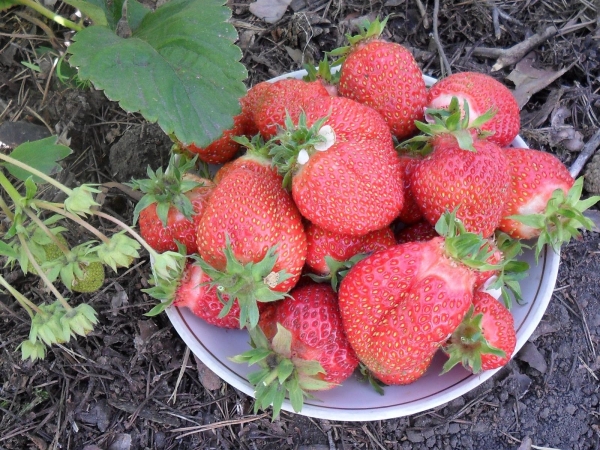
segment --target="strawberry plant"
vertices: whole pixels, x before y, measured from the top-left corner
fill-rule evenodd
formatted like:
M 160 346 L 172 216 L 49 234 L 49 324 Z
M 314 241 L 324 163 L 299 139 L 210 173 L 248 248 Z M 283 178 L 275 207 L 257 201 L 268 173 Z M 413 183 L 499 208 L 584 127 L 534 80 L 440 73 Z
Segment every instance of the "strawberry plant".
M 65 2 L 81 13 L 81 19 L 74 22 L 56 13 L 34 0 L 1 0 L 0 10 L 18 6 L 26 6 L 60 25 L 73 31 L 72 40 L 60 55 L 77 71 L 77 78 L 82 82 L 90 82 L 96 88 L 102 90 L 110 100 L 117 101 L 124 110 L 139 113 L 150 122 L 157 122 L 165 132 L 183 143 L 206 146 L 233 125 L 233 116 L 240 111 L 239 99 L 246 91 L 243 81 L 248 73 L 240 62 L 242 52 L 233 42 L 238 38 L 235 28 L 227 22 L 232 12 L 219 1 L 191 0 L 172 0 L 152 11 L 135 0 L 91 0 L 69 0 Z
M 64 289 L 68 292 L 90 293 L 99 290 L 104 282 L 106 266 L 116 272 L 119 268 L 128 267 L 139 255 L 142 245 L 154 260 L 153 271 L 155 279 L 169 279 L 183 256 L 176 252 L 158 253 L 129 226 L 117 219 L 99 210 L 94 195 L 100 191 L 92 185 L 86 184 L 70 189 L 48 175 L 60 171 L 59 161 L 72 153 L 69 148 L 57 142 L 56 136 L 20 145 L 9 155 L 0 154 L 0 184 L 9 201 L 0 196 L 0 208 L 10 225 L 0 241 L 0 253 L 5 259 L 5 264 L 13 269 L 17 264 L 24 274 L 33 273 L 39 277 L 53 301 L 45 300 L 37 303 L 23 295 L 0 275 L 0 284 L 27 312 L 31 320 L 31 330 L 28 338 L 20 345 L 23 358 L 35 360 L 45 356 L 46 346 L 67 342 L 76 335 L 87 336 L 97 322 L 96 312 L 90 305 L 83 303 L 73 306 L 66 295 Z M 83 228 L 94 238 L 72 246 L 66 237 L 68 221 Z M 66 197 L 62 203 L 44 200 L 38 193 L 40 185 L 48 184 L 64 193 Z M 89 219 L 95 215 L 115 223 L 121 230 L 108 236 L 92 225 Z

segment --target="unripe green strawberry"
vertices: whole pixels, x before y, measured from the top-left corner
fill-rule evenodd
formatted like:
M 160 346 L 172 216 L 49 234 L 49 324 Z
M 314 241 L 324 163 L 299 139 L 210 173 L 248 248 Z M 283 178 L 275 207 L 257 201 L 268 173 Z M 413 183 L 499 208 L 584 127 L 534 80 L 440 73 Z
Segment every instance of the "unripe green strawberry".
M 105 273 L 103 264 L 95 260 L 82 268 L 83 272 L 83 277 L 76 277 L 73 283 L 70 287 L 71 291 L 82 293 L 89 293 L 96 292 L 103 285 L 105 278 Z
M 64 255 L 63 253 L 57 244 L 53 243 L 53 242 L 42 246 L 45 254 L 45 260 L 43 261 L 39 258 L 34 255 L 35 260 L 38 264 L 42 264 L 45 261 L 53 261 Z M 55 236 L 60 243 L 67 247 L 69 246 L 65 238 L 60 234 L 56 234 Z M 38 273 L 34 266 L 30 264 L 28 270 L 35 275 L 38 275 Z

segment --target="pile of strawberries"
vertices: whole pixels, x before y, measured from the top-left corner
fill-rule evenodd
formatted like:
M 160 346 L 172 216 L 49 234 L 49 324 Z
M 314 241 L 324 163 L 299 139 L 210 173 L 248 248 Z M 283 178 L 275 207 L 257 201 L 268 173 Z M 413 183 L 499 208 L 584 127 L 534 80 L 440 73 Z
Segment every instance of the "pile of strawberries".
M 420 69 L 408 49 L 380 38 L 385 22 L 375 21 L 345 47 L 332 52 L 341 70 L 332 76 L 326 61 L 305 80 L 291 79 L 256 84 L 241 101 L 241 113 L 224 136 L 205 148 L 180 144 L 182 155 L 172 160 L 166 171 L 149 172 L 150 179 L 132 183 L 147 194 L 136 207 L 141 234 L 157 251 L 186 251 L 187 263 L 173 280 L 160 280 L 149 292 L 165 304 L 186 307 L 214 326 L 248 329 L 253 348 L 234 360 L 259 366 L 248 380 L 256 386 L 256 409 L 272 406 L 276 417 L 286 395 L 297 412 L 310 392 L 338 386 L 361 365 L 362 372 L 384 384 L 408 384 L 420 378 L 439 349 L 449 355 L 444 371 L 459 363 L 475 372 L 505 365 L 515 349 L 516 339 L 510 307 L 511 298 L 521 299 L 518 280 L 526 276 L 527 265 L 517 261 L 522 241 L 536 246 L 537 255 L 547 243 L 555 249 L 591 223 L 581 213 L 599 199 L 580 200 L 581 180 L 575 181 L 561 162 L 551 154 L 532 149 L 508 147 L 520 131 L 519 108 L 508 88 L 487 75 L 469 72 L 450 75 L 427 89 Z M 211 180 L 190 174 L 197 161 L 184 157 L 191 154 L 208 163 L 224 164 Z M 503 288 L 503 303 L 487 293 L 489 288 Z

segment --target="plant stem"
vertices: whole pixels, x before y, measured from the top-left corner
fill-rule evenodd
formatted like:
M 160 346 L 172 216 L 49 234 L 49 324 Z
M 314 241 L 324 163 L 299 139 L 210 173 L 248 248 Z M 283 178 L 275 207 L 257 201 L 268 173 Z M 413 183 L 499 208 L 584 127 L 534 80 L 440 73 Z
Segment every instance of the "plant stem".
M 38 275 L 43 280 L 46 285 L 60 302 L 67 311 L 73 310 L 72 308 L 48 278 L 35 259 L 29 248 L 25 239 L 21 233 L 18 233 L 17 235 L 22 246 L 25 251 L 28 258 L 31 263 L 36 270 Z
M 13 185 L 4 174 L 1 170 L 0 172 L 0 186 L 4 189 L 11 199 L 15 206 L 22 207 L 22 202 L 23 198 L 21 195 Z M 2 155 L 0 152 L 0 158 L 4 157 L 7 155 Z M 14 214 L 13 217 L 14 219 Z
M 72 190 L 68 188 L 62 184 L 51 177 L 36 169 L 22 162 L 7 155 L 0 153 L 0 159 L 25 170 L 34 175 L 40 178 L 64 192 L 68 195 L 72 195 Z M 26 0 L 31 1 L 33 0 Z
M 33 0 L 15 0 L 15 3 L 23 5 L 31 8 L 38 12 L 44 16 L 63 26 L 71 29 L 75 31 L 81 31 L 83 27 L 63 17 L 46 8 L 39 3 Z
M 27 312 L 32 319 L 33 315 L 32 309 L 38 313 L 42 313 L 42 311 L 32 302 L 24 296 L 13 287 L 0 275 L 0 283 L 19 303 Z
M 134 237 L 150 254 L 156 254 L 156 252 L 138 233 L 126 224 L 119 220 L 107 214 L 100 211 L 93 211 L 94 214 L 106 219 L 116 224 Z
M 66 255 L 70 254 L 70 249 L 66 246 L 59 240 L 56 237 L 37 215 L 32 212 L 28 207 L 24 211 L 30 219 L 38 225 L 51 239 L 56 246 Z
M 14 214 L 4 200 L 2 196 L 0 196 L 0 208 L 11 222 L 14 220 Z
M 103 242 L 103 243 L 108 244 L 110 243 L 110 239 L 105 235 L 93 226 L 76 215 L 69 212 L 59 206 L 61 204 L 55 204 L 44 201 L 34 200 L 34 204 L 39 207 L 56 213 L 62 215 L 83 227 Z

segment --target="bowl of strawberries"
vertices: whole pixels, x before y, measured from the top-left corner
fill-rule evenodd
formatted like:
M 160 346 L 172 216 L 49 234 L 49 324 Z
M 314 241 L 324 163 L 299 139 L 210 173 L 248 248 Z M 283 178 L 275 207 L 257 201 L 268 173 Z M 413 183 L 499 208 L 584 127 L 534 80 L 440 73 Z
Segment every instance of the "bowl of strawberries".
M 255 398 L 255 411 L 271 408 L 274 418 L 281 409 L 323 419 L 357 421 L 395 418 L 437 407 L 475 388 L 496 373 L 527 341 L 541 320 L 552 295 L 559 266 L 561 244 L 590 224 L 581 213 L 599 199 L 580 200 L 581 180 L 574 180 L 561 162 L 549 153 L 529 148 L 519 136 L 519 109 L 509 89 L 488 75 L 473 73 L 454 74 L 438 81 L 423 74 L 408 49 L 379 38 L 385 22 L 376 21 L 334 54 L 338 68 L 293 72 L 254 86 L 241 101 L 241 113 L 223 137 L 206 147 L 180 142 L 182 158 L 167 172 L 179 185 L 170 191 L 185 211 L 155 206 L 152 213 L 162 212 L 163 217 L 145 217 L 153 201 L 141 201 L 139 226 L 157 227 L 167 245 L 160 250 L 186 253 L 178 272 L 148 291 L 159 300 L 178 334 L 200 360 L 231 386 Z M 211 180 L 184 175 L 195 163 L 191 156 L 218 166 Z

